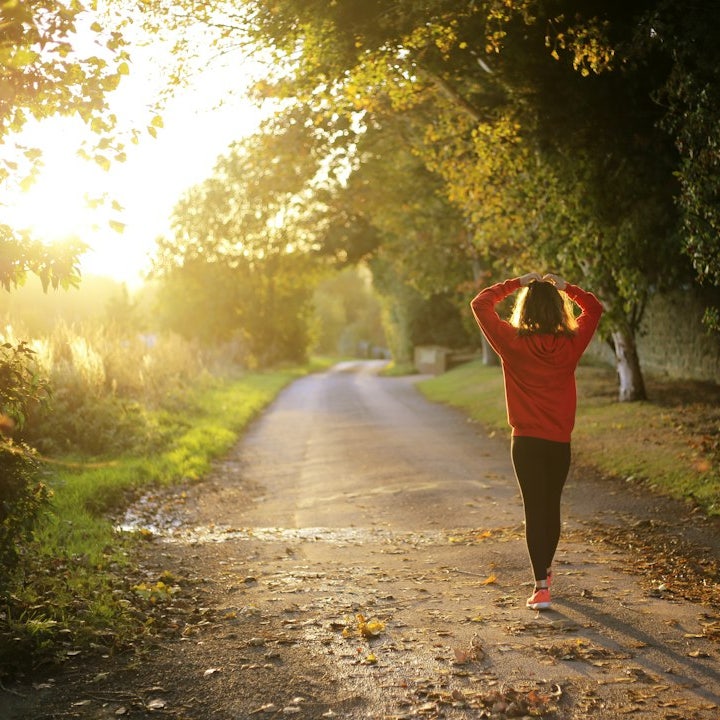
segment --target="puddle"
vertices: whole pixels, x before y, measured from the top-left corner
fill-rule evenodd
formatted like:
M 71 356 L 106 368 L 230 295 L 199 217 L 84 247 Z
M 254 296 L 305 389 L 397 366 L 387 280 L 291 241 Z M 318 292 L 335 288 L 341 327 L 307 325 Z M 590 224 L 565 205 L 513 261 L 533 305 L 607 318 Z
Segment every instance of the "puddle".
M 369 543 L 392 546 L 447 545 L 453 534 L 446 530 L 429 529 L 425 530 L 395 530 L 385 527 L 324 527 L 245 527 L 217 524 L 189 526 L 183 496 L 175 494 L 164 496 L 160 493 L 148 493 L 134 503 L 116 525 L 116 530 L 121 533 L 142 533 L 168 543 L 193 544 L 220 543 L 237 540 L 250 540 L 291 544 L 312 543 L 327 543 L 338 547 L 363 545 Z
M 129 515 L 116 527 L 119 532 L 141 532 L 153 535 L 169 543 L 195 544 L 200 543 L 218 543 L 235 540 L 255 540 L 268 542 L 299 543 L 315 542 L 332 544 L 337 546 L 362 545 L 369 542 L 390 545 L 405 544 L 414 545 L 447 544 L 448 538 L 446 533 L 437 531 L 415 532 L 411 531 L 399 532 L 384 529 L 347 527 L 341 528 L 315 527 L 294 528 L 270 527 L 239 528 L 221 525 L 186 527 L 174 522 L 165 522 L 161 519 L 149 523 L 147 519 L 133 518 Z

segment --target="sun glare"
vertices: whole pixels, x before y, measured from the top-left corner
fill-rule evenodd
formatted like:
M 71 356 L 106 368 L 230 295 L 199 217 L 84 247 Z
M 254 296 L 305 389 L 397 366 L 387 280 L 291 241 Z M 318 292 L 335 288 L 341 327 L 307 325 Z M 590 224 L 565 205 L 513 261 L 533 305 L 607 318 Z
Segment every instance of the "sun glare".
M 137 215 L 137 208 L 123 208 L 123 202 L 133 201 L 127 183 L 132 181 L 117 168 L 108 172 L 76 155 L 76 149 L 82 140 L 77 134 L 83 130 L 67 119 L 46 121 L 34 130 L 29 140 L 43 149 L 43 167 L 36 182 L 24 191 L 18 188 L 4 198 L 4 205 L 0 210 L 0 220 L 17 229 L 28 229 L 33 237 L 48 243 L 73 238 L 82 240 L 90 249 L 80 258 L 82 274 L 105 275 L 132 285 L 139 283 L 148 264 L 146 256 L 154 239 L 133 232 L 132 227 Z M 127 232 L 117 232 L 124 226 Z M 97 203 L 103 196 L 106 202 Z
M 188 87 L 162 111 L 163 128 L 157 131 L 157 137 L 143 136 L 139 144 L 126 143 L 127 161 L 113 162 L 108 170 L 76 154 L 90 133 L 78 118 L 56 117 L 29 125 L 16 141 L 26 147 L 36 147 L 42 151 L 42 169 L 36 181 L 26 191 L 10 187 L 3 188 L 0 200 L 0 221 L 18 230 L 27 229 L 38 239 L 48 242 L 78 238 L 90 248 L 81 258 L 82 274 L 108 276 L 132 286 L 141 285 L 150 264 L 157 237 L 167 232 L 173 207 L 188 188 L 209 176 L 218 157 L 232 142 L 253 131 L 267 113 L 236 96 L 231 102 L 231 90 L 241 91 L 243 84 L 242 62 L 234 63 L 227 57 L 227 65 L 202 74 L 195 87 Z M 147 112 L 157 79 L 151 82 L 152 63 L 146 62 L 135 70 L 114 97 L 113 110 L 131 129 Z M 247 78 L 252 73 L 246 64 Z

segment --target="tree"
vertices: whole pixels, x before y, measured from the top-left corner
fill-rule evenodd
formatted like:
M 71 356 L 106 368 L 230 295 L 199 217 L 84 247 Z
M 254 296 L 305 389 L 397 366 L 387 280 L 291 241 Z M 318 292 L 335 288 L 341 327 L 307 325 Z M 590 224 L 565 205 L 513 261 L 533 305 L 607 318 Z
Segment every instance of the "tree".
M 227 154 L 219 159 L 212 177 L 190 190 L 176 207 L 173 216 L 173 237 L 159 239 L 155 272 L 165 286 L 160 295 L 169 303 L 174 328 L 210 343 L 241 335 L 255 361 L 262 365 L 304 358 L 309 341 L 308 327 L 312 294 L 317 274 L 315 255 L 316 242 L 311 199 L 321 194 L 324 179 L 319 167 L 323 157 L 313 153 L 314 132 L 298 123 L 291 133 L 280 136 L 267 131 L 233 145 Z
M 401 119 L 390 115 L 377 120 L 354 139 L 355 168 L 346 181 L 337 185 L 327 201 L 328 226 L 322 237 L 323 249 L 347 248 L 350 256 L 357 257 L 359 247 L 365 251 L 363 258 L 373 272 L 374 285 L 385 304 L 384 320 L 394 357 L 399 362 L 410 362 L 414 345 L 431 343 L 463 346 L 469 343 L 467 329 L 463 329 L 460 318 L 467 310 L 466 286 L 472 278 L 472 257 L 474 253 L 462 216 L 444 197 L 440 179 L 428 170 L 412 151 L 412 145 L 405 135 L 413 130 Z M 442 322 L 438 322 L 437 308 L 442 308 Z
M 105 168 L 113 160 L 124 159 L 123 147 L 114 137 L 116 118 L 108 109 L 108 97 L 129 70 L 126 42 L 119 30 L 105 28 L 98 13 L 91 10 L 90 4 L 76 0 L 71 3 L 58 3 L 51 0 L 29 0 L 25 2 L 5 2 L 0 9 L 0 142 L 7 151 L 0 159 L 0 183 L 7 183 L 11 179 L 23 189 L 31 184 L 42 162 L 42 152 L 22 144 L 18 134 L 32 118 L 39 121 L 55 115 L 77 115 L 97 137 L 96 147 L 84 152 Z M 48 247 L 7 225 L 0 227 L 0 282 L 6 290 L 23 283 L 28 272 L 38 273 L 45 287 L 67 286 L 79 282 L 77 259 L 85 247 L 80 241 L 73 241 Z
M 380 317 L 380 306 L 372 285 L 372 277 L 369 271 L 364 265 L 348 267 L 338 272 L 333 272 L 319 282 L 313 298 L 313 351 L 321 353 L 370 357 L 376 352 L 386 346 L 386 340 Z
M 368 119 L 391 111 L 407 113 L 418 126 L 425 126 L 423 141 L 413 146 L 426 165 L 444 179 L 446 196 L 462 210 L 480 252 L 508 258 L 508 266 L 551 259 L 556 270 L 573 273 L 595 269 L 590 276 L 608 306 L 624 401 L 645 397 L 634 339 L 648 294 L 676 278 L 678 242 L 673 204 L 675 155 L 657 126 L 662 114 L 650 96 L 658 81 L 656 67 L 630 66 L 620 54 L 641 25 L 645 9 L 624 4 L 556 2 L 548 6 L 534 1 L 467 3 L 442 1 L 390 8 L 377 3 L 358 4 L 340 0 L 332 4 L 290 1 L 254 4 L 261 34 L 284 54 L 302 48 L 294 78 L 280 89 L 302 99 L 321 96 L 339 112 L 363 111 Z
M 720 158 L 720 56 L 716 39 L 720 26 L 720 11 L 710 3 L 698 2 L 679 3 L 672 0 L 661 0 L 649 10 L 630 54 L 633 59 L 644 66 L 659 62 L 669 68 L 656 89 L 656 98 L 667 111 L 661 122 L 675 142 L 679 155 L 677 174 L 681 190 L 677 199 L 683 222 L 683 245 L 699 280 L 703 284 L 720 287 Z M 706 314 L 706 320 L 710 327 L 720 331 L 720 314 L 717 306 L 710 306 Z
M 122 152 L 111 140 L 117 119 L 108 110 L 107 97 L 119 84 L 121 77 L 129 73 L 125 40 L 119 30 L 105 29 L 97 12 L 92 12 L 89 4 L 77 0 L 67 4 L 44 0 L 30 0 L 26 2 L 5 2 L 2 7 L 0 41 L 0 140 L 8 141 L 9 136 L 22 130 L 30 118 L 40 120 L 55 115 L 78 115 L 93 132 L 100 135 L 96 160 L 103 165 L 108 161 L 107 152 Z M 7 158 L 0 161 L 0 182 L 24 169 Z M 25 147 L 24 156 L 31 164 L 40 159 L 40 151 Z M 80 32 L 85 36 L 81 43 Z
M 360 115 L 366 128 L 398 114 L 414 131 L 404 136 L 425 165 L 442 179 L 444 197 L 460 209 L 479 257 L 525 271 L 529 263 L 553 263 L 553 268 L 598 290 L 609 309 L 608 326 L 616 351 L 622 400 L 645 397 L 635 338 L 648 297 L 665 286 L 689 279 L 679 251 L 683 243 L 700 277 L 717 283 L 716 171 L 716 51 L 713 45 L 718 14 L 701 3 L 680 4 L 672 0 L 645 0 L 641 3 L 519 0 L 431 0 L 421 3 L 357 3 L 350 0 L 256 0 L 244 4 L 240 16 L 257 42 L 271 48 L 287 76 L 257 84 L 258 95 L 296 100 L 321 124 L 342 121 L 349 125 Z M 685 239 L 680 239 L 677 207 L 681 210 Z

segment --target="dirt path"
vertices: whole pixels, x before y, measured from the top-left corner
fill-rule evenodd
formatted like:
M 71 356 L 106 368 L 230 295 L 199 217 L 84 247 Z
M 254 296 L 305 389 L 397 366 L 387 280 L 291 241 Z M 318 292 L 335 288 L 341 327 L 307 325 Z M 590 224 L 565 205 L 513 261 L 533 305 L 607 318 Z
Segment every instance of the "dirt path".
M 149 499 L 133 509 L 133 519 L 154 529 L 138 571 L 147 595 L 148 639 L 133 651 L 89 665 L 79 658 L 62 674 L 24 695 L 0 693 L 0 720 L 28 720 L 168 717 L 180 720 L 241 720 L 247 718 L 506 718 L 513 717 L 710 720 L 720 716 L 718 560 L 717 524 L 616 482 L 595 480 L 575 470 L 566 494 L 565 533 L 558 556 L 553 610 L 539 614 L 525 609 L 530 574 L 522 534 L 522 512 L 503 439 L 490 438 L 456 411 L 425 402 L 409 378 L 379 378 L 377 363 L 349 363 L 293 383 L 258 421 L 206 482 Z M 704 577 L 694 603 L 681 597 Z

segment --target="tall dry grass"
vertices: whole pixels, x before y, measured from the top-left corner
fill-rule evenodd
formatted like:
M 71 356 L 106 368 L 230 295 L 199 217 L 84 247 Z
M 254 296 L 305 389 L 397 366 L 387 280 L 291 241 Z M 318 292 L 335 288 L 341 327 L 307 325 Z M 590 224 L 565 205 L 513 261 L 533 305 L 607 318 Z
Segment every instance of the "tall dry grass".
M 208 366 L 221 360 L 222 350 L 210 355 L 177 335 L 129 333 L 111 325 L 89 324 L 77 325 L 60 322 L 45 336 L 29 338 L 24 328 L 6 324 L 0 334 L 0 342 L 16 343 L 20 337 L 28 341 L 35 354 L 39 371 L 49 379 L 53 394 L 47 407 L 34 407 L 22 432 L 22 439 L 37 447 L 43 453 L 78 453 L 96 455 L 146 449 L 159 444 L 170 430 L 162 424 L 162 411 L 182 404 L 187 387 L 213 382 Z

